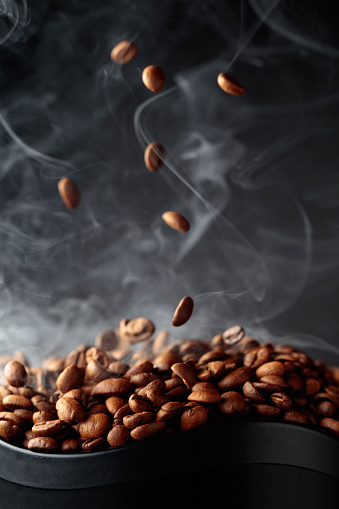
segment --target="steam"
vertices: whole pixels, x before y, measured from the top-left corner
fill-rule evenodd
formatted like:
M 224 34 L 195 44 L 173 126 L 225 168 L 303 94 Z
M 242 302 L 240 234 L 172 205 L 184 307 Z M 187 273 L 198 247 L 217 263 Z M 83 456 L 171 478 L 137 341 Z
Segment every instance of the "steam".
M 327 32 L 325 21 L 314 39 L 299 15 L 285 9 L 283 2 L 253 2 L 247 3 L 173 1 L 159 7 L 158 2 L 106 2 L 93 14 L 71 4 L 61 10 L 51 2 L 46 12 L 29 10 L 27 3 L 0 2 L 0 39 L 6 51 L 0 78 L 7 86 L 0 100 L 1 179 L 0 196 L 1 281 L 0 286 L 0 353 L 22 348 L 33 361 L 51 353 L 64 353 L 81 343 L 92 343 L 99 330 L 117 326 L 121 317 L 149 316 L 159 329 L 169 329 L 173 338 L 189 336 L 206 338 L 238 322 L 250 333 L 276 341 L 293 336 L 296 343 L 329 352 L 332 357 L 337 353 L 335 299 L 338 294 L 339 237 L 337 149 L 338 115 L 337 45 Z M 71 212 L 64 208 L 57 191 L 57 180 L 66 175 L 73 177 L 81 192 L 81 205 Z M 112 46 L 124 38 L 134 40 L 141 50 L 135 60 L 123 67 L 108 60 Z M 152 95 L 141 83 L 142 68 L 152 63 L 164 68 L 167 86 L 161 94 Z M 144 167 L 143 152 L 150 141 L 162 142 L 166 152 L 163 168 L 154 175 Z M 195 311 L 190 321 L 178 331 L 170 326 L 173 311 L 184 294 L 194 297 Z M 248 90 L 244 97 L 226 95 L 215 82 L 219 72 L 231 72 Z M 177 210 L 190 220 L 191 228 L 187 235 L 170 230 L 160 217 L 165 210 Z M 306 11 L 315 22 L 314 9 Z

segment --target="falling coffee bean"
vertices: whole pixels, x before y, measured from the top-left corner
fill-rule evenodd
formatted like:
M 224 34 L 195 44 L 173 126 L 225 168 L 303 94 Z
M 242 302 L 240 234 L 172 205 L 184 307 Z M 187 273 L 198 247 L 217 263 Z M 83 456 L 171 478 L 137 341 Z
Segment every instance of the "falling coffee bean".
M 164 148 L 160 143 L 156 142 L 151 142 L 147 147 L 144 154 L 144 161 L 146 166 L 150 171 L 155 172 L 159 170 L 162 166 L 165 153 Z
M 65 205 L 68 209 L 72 209 L 76 208 L 79 204 L 80 200 L 80 195 L 77 187 L 75 183 L 71 179 L 67 177 L 63 177 L 58 183 L 58 188 L 61 198 Z
M 165 222 L 167 225 L 176 230 L 181 232 L 185 232 L 189 231 L 190 227 L 190 224 L 186 218 L 180 214 L 176 212 L 172 211 L 168 211 L 162 214 L 162 218 Z
M 172 320 L 172 325 L 178 327 L 176 326 L 180 326 L 184 324 L 188 321 L 192 314 L 194 306 L 194 302 L 192 298 L 188 296 L 185 296 L 180 302 L 177 307 L 174 313 Z
M 223 91 L 228 93 L 232 95 L 241 95 L 245 94 L 246 90 L 239 82 L 237 82 L 239 81 L 229 74 L 225 73 L 220 73 L 218 76 L 217 80 L 218 84 Z
M 165 75 L 161 68 L 155 65 L 150 65 L 143 70 L 142 76 L 142 80 L 144 84 L 147 88 L 153 92 L 159 92 L 164 87 L 165 81 Z
M 114 47 L 111 52 L 110 56 L 112 61 L 122 64 L 126 64 L 132 60 L 136 56 L 138 52 L 138 46 L 132 42 L 127 40 L 123 40 Z

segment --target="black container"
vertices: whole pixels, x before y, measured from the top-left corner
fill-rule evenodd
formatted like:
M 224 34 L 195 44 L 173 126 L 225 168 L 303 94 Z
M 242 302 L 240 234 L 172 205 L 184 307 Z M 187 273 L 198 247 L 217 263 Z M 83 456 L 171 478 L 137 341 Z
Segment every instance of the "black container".
M 206 426 L 187 432 L 179 432 L 138 443 L 134 442 L 117 450 L 67 455 L 34 453 L 0 442 L 0 477 L 1 509 L 59 508 L 63 506 L 69 508 L 99 507 L 108 508 L 128 508 L 137 503 L 155 507 L 205 507 L 206 503 L 230 508 L 235 502 L 237 508 L 257 507 L 270 509 L 293 508 L 318 509 L 339 499 L 339 440 L 325 433 L 299 425 L 279 422 L 234 422 Z

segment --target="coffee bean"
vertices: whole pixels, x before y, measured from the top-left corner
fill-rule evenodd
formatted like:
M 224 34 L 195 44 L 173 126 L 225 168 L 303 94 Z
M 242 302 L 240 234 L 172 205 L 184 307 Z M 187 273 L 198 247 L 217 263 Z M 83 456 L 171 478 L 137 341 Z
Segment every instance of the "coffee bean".
M 158 422 L 154 422 L 142 425 L 135 428 L 131 431 L 131 437 L 137 440 L 142 440 L 147 439 L 161 432 L 165 429 L 166 423 L 163 421 L 156 421 Z
M 79 451 L 80 448 L 81 450 L 81 442 L 79 439 L 71 438 L 70 439 L 66 439 L 62 441 L 60 449 L 61 449 L 61 452 L 66 453 L 71 453 Z
M 103 448 L 106 444 L 106 437 L 97 437 L 99 438 L 92 439 L 88 439 L 82 443 L 81 447 L 83 451 L 88 452 L 97 450 Z
M 84 376 L 84 369 L 80 368 L 73 364 L 66 367 L 58 377 L 56 381 L 57 388 L 63 393 L 65 393 L 70 390 L 78 387 L 82 383 Z
M 317 409 L 321 415 L 322 415 L 325 417 L 332 417 L 336 412 L 336 407 L 332 402 L 328 401 L 323 401 L 318 405 Z
M 146 391 L 146 396 L 148 400 L 150 400 L 156 409 L 160 407 L 166 403 L 169 402 L 169 398 L 163 391 L 156 389 L 150 389 Z
M 245 354 L 244 359 L 244 366 L 247 367 L 251 367 L 252 369 L 256 369 L 263 364 L 268 362 L 270 358 L 271 354 L 271 350 L 269 348 L 265 347 L 259 347 L 251 350 Z
M 197 405 L 192 408 L 188 408 L 182 413 L 180 421 L 180 426 L 182 430 L 188 430 L 202 425 L 206 423 L 208 416 L 207 409 L 200 405 Z
M 297 392 L 302 390 L 303 386 L 303 382 L 299 375 L 298 375 L 295 373 L 288 373 L 285 378 L 288 385 L 292 391 Z
M 170 402 L 164 404 L 158 411 L 156 417 L 156 421 L 166 421 L 170 419 L 180 411 L 184 405 L 184 402 L 178 401 L 179 402 L 174 401 L 170 401 Z
M 160 354 L 153 360 L 153 365 L 155 370 L 159 372 L 166 372 L 171 370 L 171 366 L 176 363 L 181 361 L 180 357 L 174 353 L 169 352 L 165 352 Z
M 63 429 L 64 425 L 62 421 L 58 419 L 58 420 L 49 421 L 45 422 L 39 422 L 33 425 L 32 428 L 33 433 L 37 436 L 42 437 L 48 437 L 58 435 Z
M 219 86 L 223 91 L 228 93 L 232 95 L 241 95 L 245 94 L 246 90 L 238 81 L 238 80 L 229 74 L 227 73 L 221 72 L 218 76 L 217 81 Z
M 143 411 L 145 412 L 140 412 L 125 416 L 123 419 L 123 423 L 127 428 L 132 429 L 136 428 L 136 427 L 152 422 L 154 419 L 155 415 L 153 412 L 147 411 Z
M 12 360 L 5 365 L 4 370 L 4 375 L 8 384 L 14 387 L 21 387 L 25 385 L 27 381 L 27 372 L 24 365 L 19 362 L 15 360 Z
M 237 343 L 243 338 L 245 333 L 244 329 L 240 326 L 236 325 L 224 331 L 222 335 L 224 343 L 227 345 L 233 345 Z
M 34 412 L 30 410 L 20 408 L 14 410 L 14 414 L 25 421 L 29 424 L 30 424 L 33 422 L 33 418 Z M 49 415 L 49 419 L 53 419 L 53 417 L 51 414 L 47 414 Z
M 172 211 L 167 211 L 162 214 L 162 218 L 167 225 L 171 227 L 171 228 L 181 232 L 188 232 L 190 228 L 190 224 L 188 220 L 182 215 L 176 212 Z
M 117 425 L 112 428 L 112 430 L 108 433 L 107 438 L 107 440 L 110 446 L 114 448 L 119 447 L 123 445 L 129 440 L 130 436 L 130 429 L 123 425 Z
M 253 375 L 251 368 L 239 368 L 224 376 L 218 383 L 218 387 L 223 391 L 232 389 L 241 386 L 246 382 L 250 380 Z
M 271 403 L 276 407 L 281 409 L 282 410 L 290 410 L 292 406 L 292 401 L 286 394 L 279 392 L 271 394 L 269 398 Z
M 157 92 L 161 91 L 165 84 L 165 75 L 161 68 L 155 65 L 151 65 L 146 67 L 143 71 L 142 76 L 142 80 L 144 84 L 147 88 L 153 92 Z
M 120 332 L 123 339 L 131 343 L 135 343 L 145 341 L 150 338 L 153 334 L 155 330 L 155 326 L 149 319 L 142 317 L 136 319 L 130 320 L 120 321 Z
M 98 334 L 95 339 L 95 346 L 99 349 L 103 350 L 108 351 L 112 350 L 117 347 L 119 343 L 119 339 L 117 334 L 115 330 L 111 329 L 105 329 Z
M 285 369 L 284 364 L 278 361 L 272 361 L 261 365 L 261 366 L 257 368 L 255 373 L 256 373 L 257 378 L 260 379 L 264 376 L 270 375 L 281 376 L 285 373 Z
M 54 438 L 46 436 L 38 436 L 40 437 L 33 438 L 29 440 L 27 445 L 28 449 L 33 451 L 40 452 L 52 452 L 58 449 L 59 445 L 57 441 Z
M 187 364 L 183 363 L 176 363 L 171 366 L 172 371 L 182 379 L 187 388 L 191 388 L 196 382 L 196 376 L 195 371 L 193 367 Z
M 136 44 L 132 42 L 127 40 L 123 40 L 116 45 L 111 51 L 110 57 L 112 61 L 124 65 L 130 62 L 137 54 L 139 50 Z
M 56 404 L 56 408 L 59 419 L 68 424 L 73 424 L 84 420 L 86 415 L 86 411 L 82 404 L 76 400 L 72 398 L 63 397 L 58 400 Z
M 119 377 L 122 377 L 129 368 L 129 366 L 128 364 L 121 361 L 115 361 L 111 363 L 110 363 L 108 367 L 108 372 L 112 375 Z
M 28 410 L 32 409 L 32 405 L 31 400 L 23 396 L 12 394 L 14 395 L 9 395 L 4 397 L 2 401 L 6 408 L 13 410 L 21 408 Z
M 221 401 L 219 405 L 220 411 L 225 414 L 231 414 L 242 411 L 245 407 L 245 403 L 244 399 L 241 394 L 234 391 L 229 391 L 221 394 Z
M 54 416 L 48 412 L 44 411 L 37 411 L 32 414 L 32 418 L 31 419 L 34 424 L 35 424 L 48 421 L 52 421 L 54 418 Z
M 319 425 L 330 430 L 336 434 L 339 435 L 339 421 L 336 419 L 334 419 L 329 417 L 325 417 L 321 419 Z
M 108 396 L 106 397 L 115 396 L 122 396 L 132 392 L 133 390 L 133 384 L 127 380 L 122 378 L 109 378 L 98 383 L 93 387 L 92 392 L 92 396 Z
M 280 416 L 281 412 L 280 408 L 266 404 L 252 404 L 252 406 L 256 415 L 260 417 L 266 417 L 270 418 L 271 417 L 275 417 Z
M 132 394 L 128 400 L 128 404 L 132 411 L 136 413 L 148 411 L 146 412 L 149 412 L 153 410 L 153 404 L 147 399 L 135 394 Z
M 106 399 L 105 404 L 110 414 L 114 416 L 119 409 L 123 407 L 126 403 L 126 401 L 122 398 L 115 396 L 113 396 Z
M 248 381 L 243 385 L 243 393 L 245 397 L 249 400 L 254 403 L 263 403 L 265 402 L 265 398 L 260 392 L 254 385 L 254 384 Z
M 86 368 L 85 377 L 86 380 L 91 380 L 95 382 L 99 382 L 108 378 L 109 378 L 110 374 L 103 366 L 96 361 L 92 360 L 87 364 Z
M 320 391 L 321 387 L 319 380 L 312 378 L 307 378 L 305 381 L 305 394 L 308 396 L 313 395 Z
M 109 416 L 105 414 L 94 414 L 89 416 L 86 420 L 80 423 L 79 429 L 79 433 L 83 438 L 93 439 L 101 437 L 106 435 L 111 426 L 111 420 Z
M 209 403 L 216 403 L 220 402 L 221 397 L 219 392 L 216 390 L 210 389 L 206 389 L 208 390 L 197 390 L 191 393 L 188 397 L 188 401 L 193 401 L 206 404 Z
M 275 385 L 281 388 L 287 388 L 289 387 L 287 382 L 281 376 L 275 375 L 267 375 L 260 378 L 260 382 L 264 383 L 268 383 L 274 385 Z
M 19 426 L 19 427 L 24 425 L 25 422 L 23 418 L 16 414 L 12 412 L 6 411 L 1 411 L 0 414 L 0 421 L 6 421 L 14 425 Z
M 22 440 L 23 438 L 23 433 L 21 429 L 16 425 L 6 420 L 0 420 L 0 438 L 10 443 L 16 443 Z
M 194 304 L 194 302 L 192 298 L 188 296 L 185 296 L 179 303 L 174 313 L 172 320 L 172 325 L 176 327 L 180 326 L 186 323 L 190 318 L 193 312 Z
M 79 204 L 80 200 L 80 194 L 76 185 L 74 181 L 67 177 L 64 177 L 58 181 L 58 187 L 59 193 L 63 202 L 68 209 L 72 209 L 76 208 Z
M 285 412 L 284 415 L 283 419 L 287 421 L 292 422 L 303 424 L 307 424 L 307 418 L 300 412 L 296 410 L 289 410 Z
M 163 162 L 165 153 L 164 147 L 160 143 L 156 142 L 151 142 L 147 147 L 144 154 L 144 161 L 146 166 L 151 172 L 155 172 L 159 170 L 163 166 Z

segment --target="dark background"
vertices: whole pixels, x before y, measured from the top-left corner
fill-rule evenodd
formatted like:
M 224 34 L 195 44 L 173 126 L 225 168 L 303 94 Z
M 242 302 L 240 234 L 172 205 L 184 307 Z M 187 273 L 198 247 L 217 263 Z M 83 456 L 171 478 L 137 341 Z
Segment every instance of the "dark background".
M 339 237 L 338 110 L 339 93 L 338 66 L 339 49 L 337 15 L 317 2 L 252 0 L 248 2 L 186 0 L 168 1 L 26 2 L 7 2 L 0 15 L 0 354 L 22 348 L 34 362 L 51 353 L 67 351 L 81 342 L 91 343 L 100 329 L 117 326 L 121 317 L 149 316 L 159 329 L 167 328 L 174 338 L 188 336 L 206 338 L 236 323 L 243 324 L 247 332 L 275 342 L 293 342 L 302 348 L 328 350 L 320 355 L 334 361 L 338 358 Z M 57 192 L 57 180 L 66 174 L 75 180 L 81 192 L 81 205 L 74 211 L 66 210 Z M 160 141 L 166 149 L 166 165 L 155 175 L 144 167 L 143 152 L 149 141 Z M 162 66 L 167 80 L 162 94 L 151 94 L 141 82 L 142 69 L 151 63 Z M 140 48 L 137 57 L 123 68 L 109 60 L 112 47 L 122 39 L 133 39 Z M 185 294 L 195 299 L 195 310 L 190 322 L 178 330 L 170 325 L 174 308 Z M 192 228 L 186 236 L 170 230 L 160 221 L 163 210 L 176 210 L 188 216 Z M 244 97 L 229 96 L 220 90 L 215 80 L 221 71 L 231 73 L 248 89 Z

